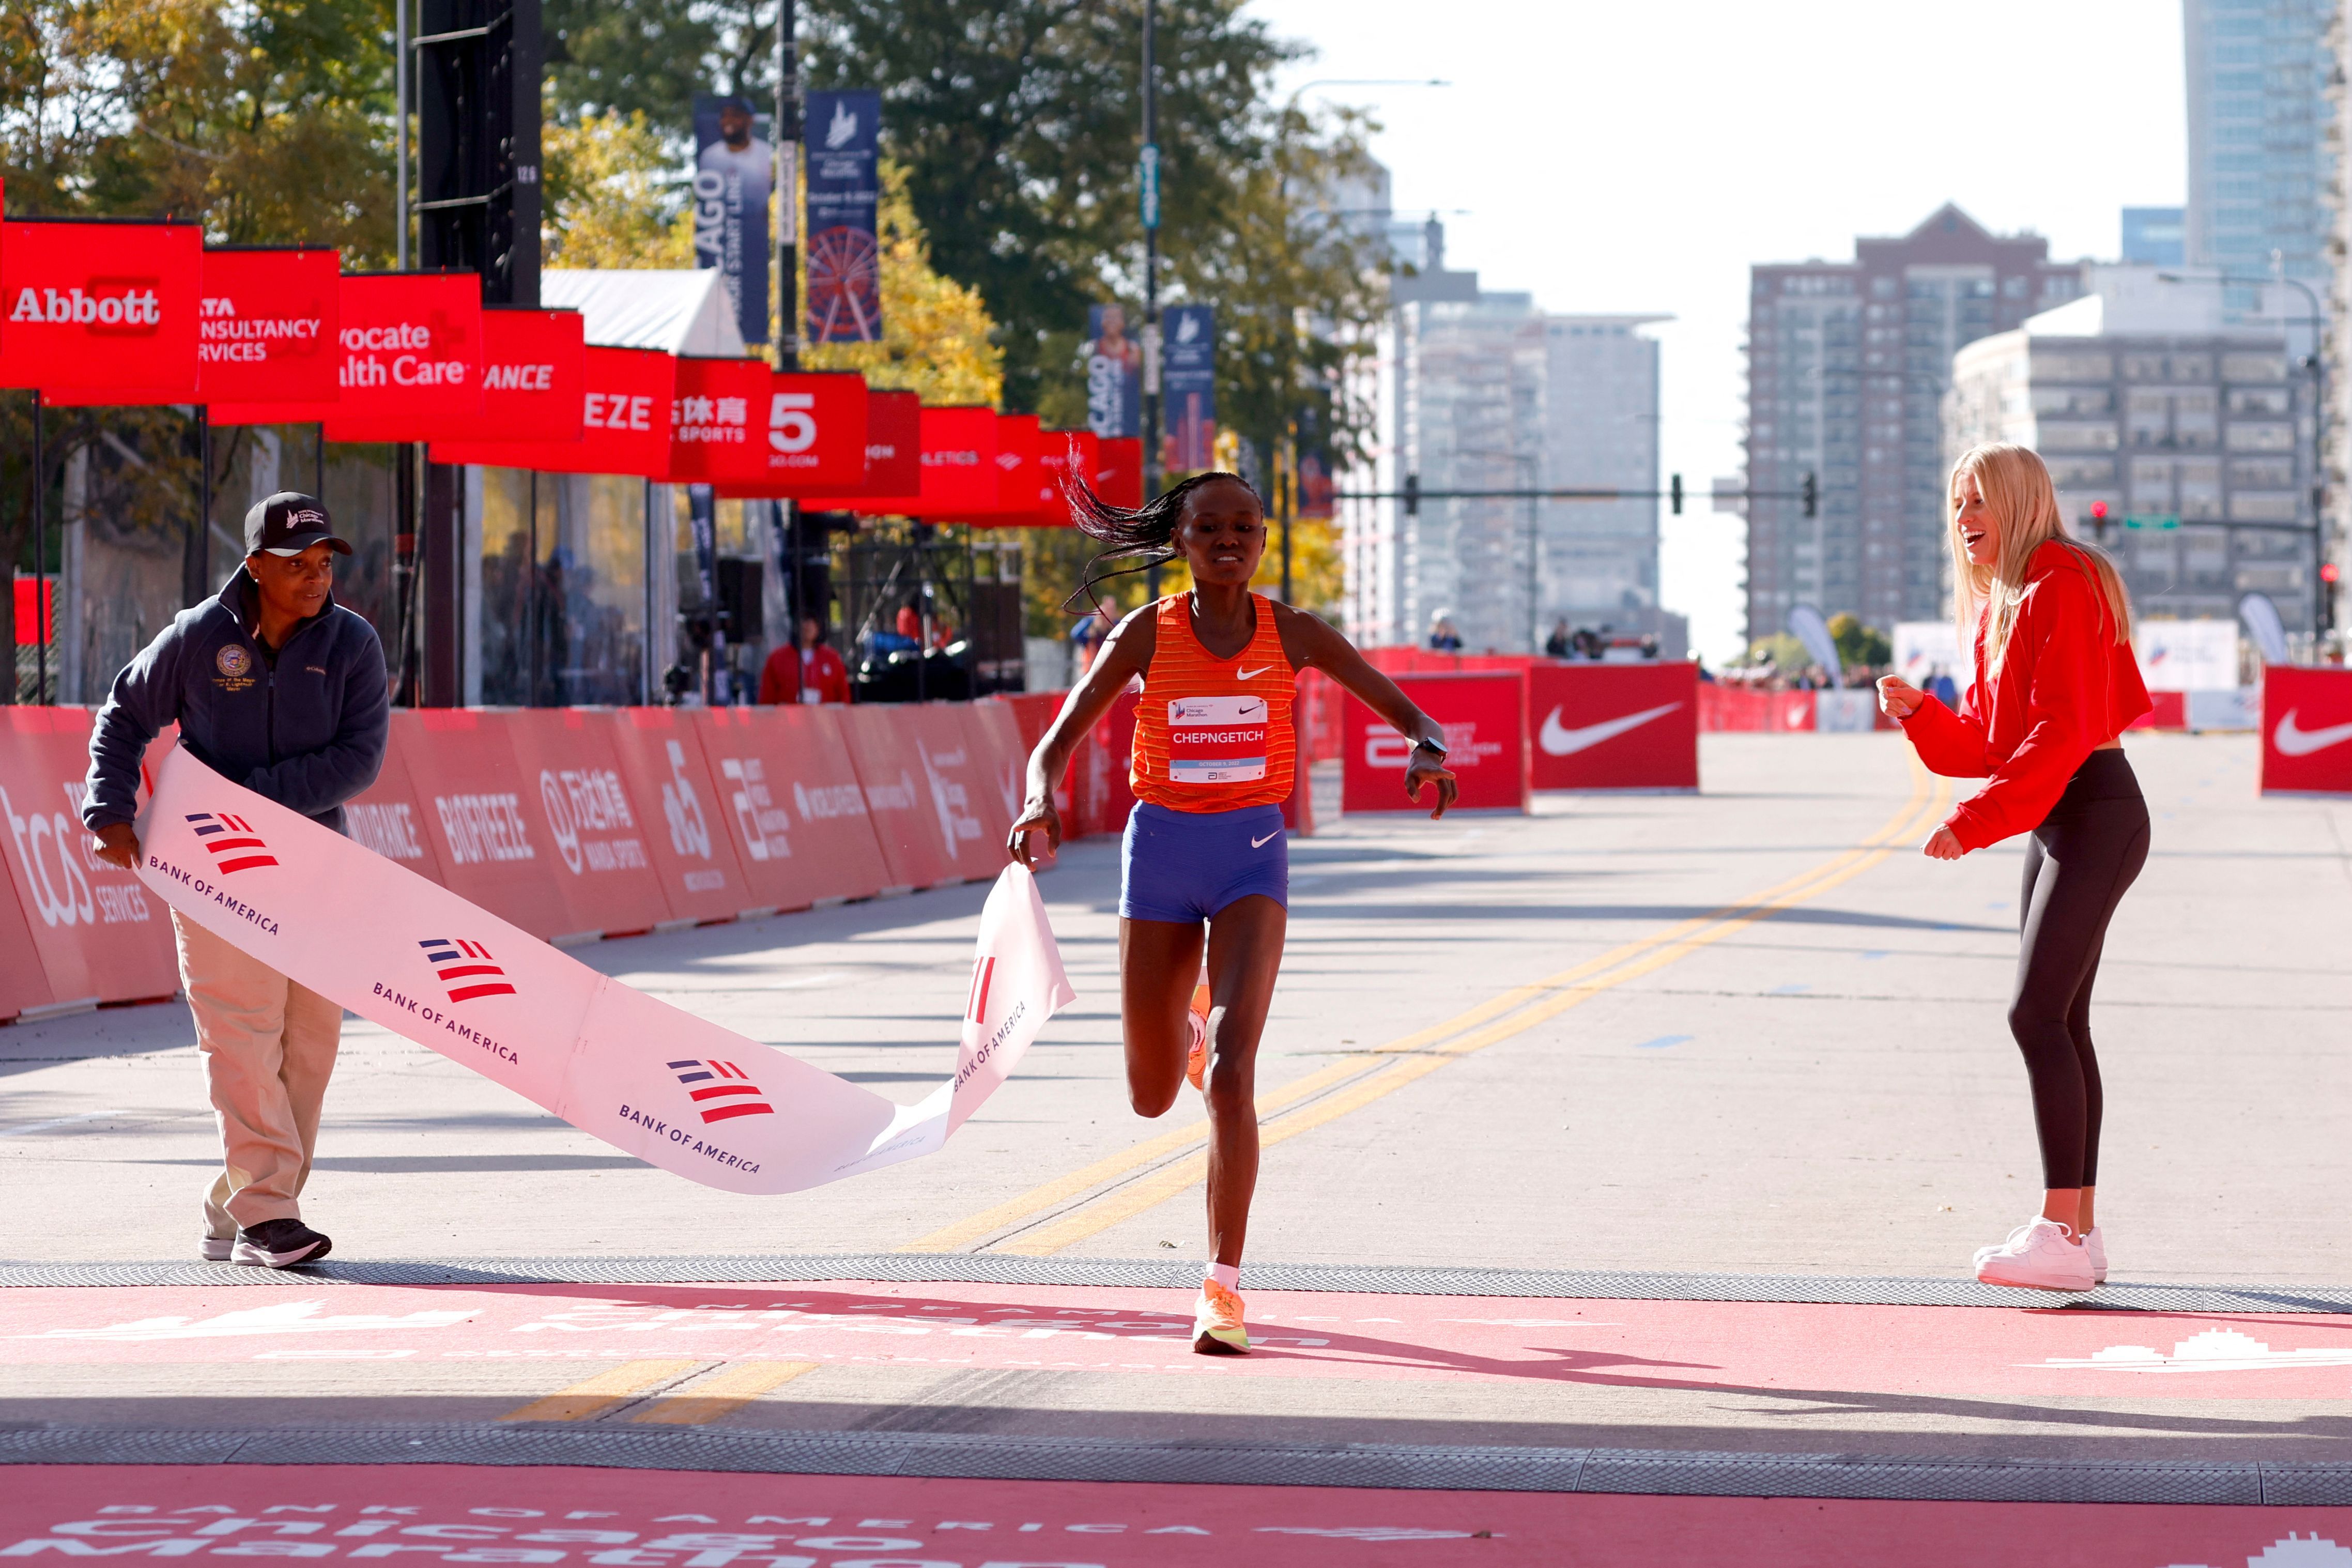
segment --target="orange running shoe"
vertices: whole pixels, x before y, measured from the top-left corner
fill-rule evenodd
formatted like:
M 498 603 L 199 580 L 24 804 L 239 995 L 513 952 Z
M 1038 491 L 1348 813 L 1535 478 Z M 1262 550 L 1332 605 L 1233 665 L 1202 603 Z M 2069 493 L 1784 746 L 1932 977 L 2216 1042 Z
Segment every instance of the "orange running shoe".
M 1240 1295 L 1213 1279 L 1204 1279 L 1196 1307 L 1193 1348 L 1196 1353 L 1213 1355 L 1247 1354 L 1250 1345 L 1244 1321 L 1244 1302 Z
M 1188 1081 L 1197 1090 L 1202 1090 L 1208 1058 L 1208 1019 L 1211 1005 L 1210 986 L 1203 981 L 1197 984 L 1190 1005 L 1188 1027 L 1191 1038 L 1186 1071 Z

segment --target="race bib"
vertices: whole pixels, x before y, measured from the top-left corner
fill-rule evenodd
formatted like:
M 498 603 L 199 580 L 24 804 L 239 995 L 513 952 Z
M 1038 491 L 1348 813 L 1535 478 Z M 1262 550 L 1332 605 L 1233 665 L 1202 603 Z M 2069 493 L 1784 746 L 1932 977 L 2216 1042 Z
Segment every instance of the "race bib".
M 1207 784 L 1236 784 L 1261 781 L 1265 777 L 1269 710 L 1267 699 L 1255 696 L 1219 696 L 1181 699 L 1169 702 L 1169 772 L 1171 783 Z

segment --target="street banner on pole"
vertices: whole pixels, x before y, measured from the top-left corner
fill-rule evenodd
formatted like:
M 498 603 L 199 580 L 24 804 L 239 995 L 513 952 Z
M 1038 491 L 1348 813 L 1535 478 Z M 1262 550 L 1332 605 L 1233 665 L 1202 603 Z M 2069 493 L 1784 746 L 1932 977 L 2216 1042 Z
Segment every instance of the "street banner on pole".
M 1129 335 L 1125 308 L 1115 303 L 1089 307 L 1087 341 L 1082 352 L 1086 370 L 1088 426 L 1098 437 L 1132 437 L 1140 434 L 1142 352 L 1139 342 Z
M 879 93 L 870 90 L 809 92 L 804 117 L 807 167 L 807 340 L 813 342 L 875 342 L 882 333 L 877 240 Z
M 719 269 L 745 344 L 764 344 L 769 339 L 768 296 L 770 265 L 769 204 L 775 174 L 771 116 L 756 112 L 748 98 L 698 95 L 693 104 L 697 153 L 693 238 L 697 268 Z
M 159 772 L 155 796 L 140 820 L 142 882 L 183 915 L 341 1005 L 477 1071 L 625 1152 L 711 1187 L 758 1194 L 799 1191 L 933 1152 L 1003 1082 L 1047 1018 L 1074 999 L 1031 875 L 1017 865 L 1003 869 L 983 910 L 954 1074 L 918 1105 L 905 1106 L 625 986 L 359 845 L 215 773 L 176 748 Z
M 39 389 L 51 401 L 79 403 L 187 403 L 197 395 L 202 229 L 192 222 L 49 221 L 10 219 L 0 230 L 0 386 Z
M 1205 305 L 1172 307 L 1163 312 L 1165 330 L 1163 384 L 1169 416 L 1163 468 L 1171 475 L 1202 470 L 1213 467 L 1216 428 L 1213 371 L 1215 329 L 1213 307 Z
M 1300 410 L 1295 440 L 1297 498 L 1297 515 L 1299 519 L 1328 521 L 1334 517 L 1334 465 L 1329 441 L 1327 406 L 1312 401 Z

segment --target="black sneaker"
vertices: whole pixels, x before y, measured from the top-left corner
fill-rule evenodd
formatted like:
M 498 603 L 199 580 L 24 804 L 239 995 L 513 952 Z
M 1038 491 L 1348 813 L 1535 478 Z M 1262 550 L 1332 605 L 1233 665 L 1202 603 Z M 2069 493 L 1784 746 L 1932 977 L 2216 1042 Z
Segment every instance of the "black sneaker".
M 240 1229 L 230 1258 L 235 1264 L 280 1268 L 319 1261 L 329 1254 L 331 1245 L 329 1237 L 310 1228 L 298 1219 L 279 1218 Z

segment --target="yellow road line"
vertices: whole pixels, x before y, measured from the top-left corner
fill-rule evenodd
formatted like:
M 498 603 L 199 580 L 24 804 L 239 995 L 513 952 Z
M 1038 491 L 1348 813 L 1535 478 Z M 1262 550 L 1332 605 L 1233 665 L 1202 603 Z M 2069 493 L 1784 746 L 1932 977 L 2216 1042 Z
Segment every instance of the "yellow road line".
M 1263 1121 L 1350 1082 L 1369 1079 L 1378 1069 L 1368 1069 L 1363 1058 L 1422 1051 L 1540 1000 L 1566 993 L 1580 1001 L 1585 994 L 1566 989 L 1662 945 L 1674 943 L 1746 910 L 1780 908 L 1773 900 L 1846 868 L 1884 858 L 1883 848 L 1910 833 L 1930 792 L 1931 777 L 1913 755 L 1913 788 L 1903 806 L 1861 845 L 1737 902 L 1620 946 L 1542 980 L 1517 986 L 1438 1024 L 1317 1070 L 1259 1097 L 1255 1105 Z M 1193 1155 L 1150 1175 L 1152 1188 L 1183 1169 L 1204 1173 L 1208 1122 L 1202 1121 L 1152 1137 L 907 1244 L 903 1251 L 956 1251 L 1192 1149 Z M 995 1249 L 1027 1253 L 1045 1232 Z M 1946 798 L 1942 781 L 1933 781 L 1936 802 Z M 1047 1252 L 1077 1237 L 1072 1237 L 1044 1248 Z M 1520 1028 L 1540 1020 L 1530 1016 Z
M 1453 1060 L 1517 1035 L 1619 984 L 1666 966 L 1701 948 L 1821 894 L 1874 867 L 1895 851 L 1892 844 L 1863 854 L 1814 880 L 1587 981 L 1560 987 L 1511 1016 L 1393 1063 L 1260 1130 L 1261 1150 L 1322 1126 L 1391 1094 Z M 1015 1256 L 1048 1256 L 1162 1204 L 1206 1180 L 1207 1151 L 1203 1148 L 1013 1238 L 992 1250 Z M 1940 784 L 1919 820 L 1921 826 L 1940 816 L 1949 795 Z
M 705 1363 L 696 1360 L 645 1360 L 626 1363 L 499 1416 L 501 1422 L 573 1421 L 590 1419 L 647 1388 L 681 1378 Z
M 691 1384 L 680 1393 L 660 1399 L 630 1419 L 636 1424 L 701 1425 L 720 1419 L 761 1395 L 817 1368 L 820 1363 L 749 1361 L 730 1363 L 709 1377 Z

